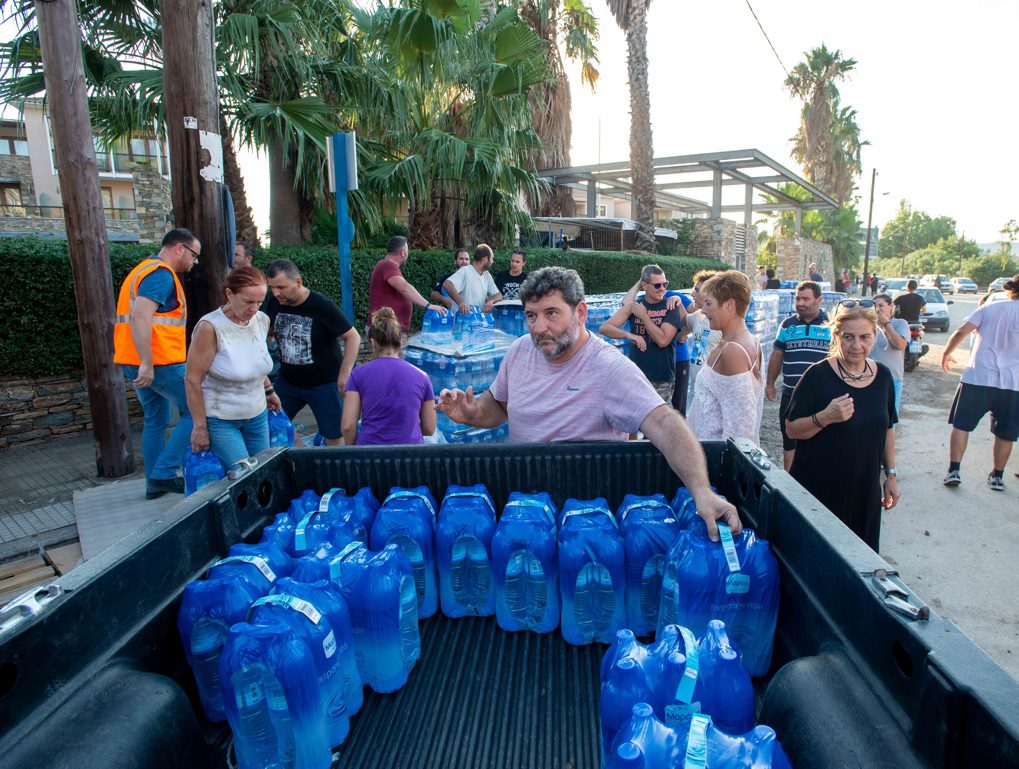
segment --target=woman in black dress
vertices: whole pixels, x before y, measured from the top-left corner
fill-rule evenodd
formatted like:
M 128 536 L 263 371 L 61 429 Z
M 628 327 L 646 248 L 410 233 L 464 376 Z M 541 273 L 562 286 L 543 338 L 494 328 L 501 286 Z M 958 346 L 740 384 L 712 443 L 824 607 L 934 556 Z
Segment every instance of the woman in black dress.
M 878 552 L 881 511 L 895 506 L 900 497 L 897 484 L 893 425 L 897 422 L 892 375 L 887 367 L 868 358 L 877 335 L 877 316 L 872 300 L 845 300 L 839 304 L 832 320 L 832 348 L 828 358 L 813 365 L 804 372 L 792 395 L 786 423 L 788 435 L 798 441 L 790 473 L 874 550 Z M 881 481 L 882 466 L 885 473 L 883 488 Z

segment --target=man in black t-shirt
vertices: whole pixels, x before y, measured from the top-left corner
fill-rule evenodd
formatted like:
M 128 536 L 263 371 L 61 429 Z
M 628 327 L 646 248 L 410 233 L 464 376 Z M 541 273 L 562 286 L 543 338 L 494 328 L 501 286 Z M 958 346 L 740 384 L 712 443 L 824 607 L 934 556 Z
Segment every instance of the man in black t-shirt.
M 360 336 L 334 302 L 304 286 L 296 264 L 288 260 L 280 259 L 271 263 L 266 271 L 272 295 L 267 301 L 266 312 L 270 319 L 271 333 L 277 342 L 281 364 L 275 387 L 285 413 L 293 420 L 305 404 L 310 407 L 315 417 L 319 431 L 328 445 L 340 445 L 342 441 L 340 425 L 345 386 L 356 360 L 360 344 Z M 343 343 L 342 358 L 340 352 L 340 339 Z
M 510 270 L 500 272 L 493 276 L 497 287 L 504 299 L 518 299 L 519 288 L 527 278 L 527 273 L 523 271 L 526 261 L 526 254 L 520 250 L 515 250 L 510 257 Z
M 436 283 L 431 291 L 430 298 L 433 303 L 438 305 L 442 305 L 452 310 L 455 304 L 444 289 L 444 283 L 457 271 L 462 267 L 470 264 L 471 259 L 467 248 L 457 248 L 454 253 L 455 266 L 454 270 L 441 276 Z
M 910 279 L 906 285 L 906 293 L 902 294 L 895 298 L 894 302 L 897 317 L 901 318 L 911 324 L 916 324 L 920 323 L 920 317 L 925 307 L 925 301 L 923 297 L 917 293 L 917 289 L 918 285 L 916 280 Z
M 644 266 L 641 275 L 641 282 L 646 296 L 623 307 L 599 328 L 599 332 L 606 337 L 617 339 L 628 339 L 631 343 L 629 357 L 641 370 L 666 403 L 670 405 L 675 383 L 675 348 L 677 331 L 685 325 L 685 311 L 681 304 L 672 310 L 668 310 L 665 295 L 669 285 L 664 272 L 657 264 Z M 629 332 L 622 330 L 623 323 L 629 323 Z

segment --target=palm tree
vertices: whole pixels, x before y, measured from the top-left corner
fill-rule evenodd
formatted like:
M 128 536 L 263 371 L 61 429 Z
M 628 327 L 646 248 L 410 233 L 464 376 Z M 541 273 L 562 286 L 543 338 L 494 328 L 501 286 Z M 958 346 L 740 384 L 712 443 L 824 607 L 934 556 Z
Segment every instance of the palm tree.
M 630 153 L 633 217 L 637 223 L 636 248 L 652 253 L 656 251 L 655 230 L 655 182 L 653 164 L 653 142 L 650 115 L 650 103 L 648 79 L 647 36 L 647 14 L 651 0 L 607 0 L 609 9 L 626 36 L 631 118 Z
M 545 42 L 545 57 L 550 75 L 549 81 L 531 90 L 530 100 L 534 116 L 534 128 L 542 143 L 542 148 L 528 159 L 528 168 L 535 169 L 569 167 L 572 129 L 571 112 L 572 103 L 570 86 L 560 49 L 560 42 L 564 43 L 567 59 L 580 62 L 582 83 L 594 89 L 599 75 L 596 43 L 598 36 L 597 19 L 589 5 L 582 0 L 518 0 L 518 11 L 522 20 Z M 574 215 L 574 204 L 571 189 L 557 185 L 543 201 L 530 201 L 531 210 L 536 214 L 549 216 Z
M 830 51 L 823 45 L 806 53 L 806 60 L 796 65 L 785 81 L 785 85 L 794 96 L 804 100 L 801 116 L 801 123 L 794 141 L 794 157 L 804 165 L 807 178 L 824 192 L 831 194 L 836 192 L 834 185 L 836 175 L 835 162 L 835 151 L 832 133 L 832 124 L 838 108 L 839 96 L 837 82 L 845 78 L 858 62 L 854 59 L 844 59 L 840 50 Z

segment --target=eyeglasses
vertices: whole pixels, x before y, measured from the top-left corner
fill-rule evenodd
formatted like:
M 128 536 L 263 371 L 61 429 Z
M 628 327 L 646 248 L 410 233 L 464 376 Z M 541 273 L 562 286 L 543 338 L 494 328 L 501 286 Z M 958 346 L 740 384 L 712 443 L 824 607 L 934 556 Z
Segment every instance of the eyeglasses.
M 193 263 L 196 264 L 199 262 L 199 253 L 182 242 L 178 244 L 180 245 L 192 254 Z
M 670 285 L 668 281 L 663 282 L 649 283 L 648 285 L 657 289 L 661 289 L 663 288 L 667 289 Z
M 861 300 L 843 300 L 839 302 L 839 306 L 851 309 L 858 305 L 863 308 L 873 308 L 876 306 L 874 301 L 867 299 Z

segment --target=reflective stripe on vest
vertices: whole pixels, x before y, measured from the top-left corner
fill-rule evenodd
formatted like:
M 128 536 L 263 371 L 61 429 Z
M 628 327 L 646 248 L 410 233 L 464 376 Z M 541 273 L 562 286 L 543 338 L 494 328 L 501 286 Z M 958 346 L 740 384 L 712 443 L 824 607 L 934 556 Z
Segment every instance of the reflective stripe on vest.
M 156 312 L 152 319 L 152 351 L 153 365 L 167 365 L 185 362 L 186 356 L 186 324 L 187 320 L 186 301 L 181 283 L 170 267 L 160 259 L 150 258 L 137 265 L 125 279 L 119 293 L 114 326 L 114 361 L 119 364 L 130 365 L 140 365 L 140 360 L 131 335 L 130 320 L 137 298 L 139 285 L 144 278 L 158 269 L 169 269 L 173 278 L 178 307 L 168 312 Z

